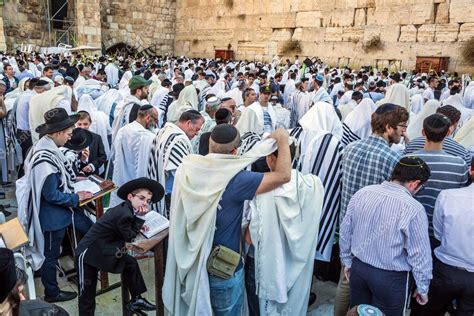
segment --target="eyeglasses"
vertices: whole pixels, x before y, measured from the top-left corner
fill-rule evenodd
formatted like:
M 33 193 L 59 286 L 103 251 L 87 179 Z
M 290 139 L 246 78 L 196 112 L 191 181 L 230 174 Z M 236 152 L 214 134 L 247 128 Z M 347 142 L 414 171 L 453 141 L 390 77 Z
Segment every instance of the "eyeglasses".
M 146 204 L 151 204 L 151 199 L 147 199 L 147 198 L 141 195 L 136 194 L 132 194 L 132 196 L 136 197 L 141 201 L 148 203 Z

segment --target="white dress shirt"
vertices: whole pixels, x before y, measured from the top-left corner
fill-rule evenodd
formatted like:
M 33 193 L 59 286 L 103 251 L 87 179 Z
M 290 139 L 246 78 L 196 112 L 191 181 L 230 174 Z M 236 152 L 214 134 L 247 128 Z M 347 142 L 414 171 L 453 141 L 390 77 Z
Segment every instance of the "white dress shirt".
M 434 234 L 437 239 L 441 241 L 441 245 L 434 250 L 435 255 L 439 260 L 448 265 L 465 269 L 470 272 L 474 272 L 474 183 L 469 186 L 463 188 L 443 190 L 439 195 L 436 201 L 434 212 L 433 223 Z

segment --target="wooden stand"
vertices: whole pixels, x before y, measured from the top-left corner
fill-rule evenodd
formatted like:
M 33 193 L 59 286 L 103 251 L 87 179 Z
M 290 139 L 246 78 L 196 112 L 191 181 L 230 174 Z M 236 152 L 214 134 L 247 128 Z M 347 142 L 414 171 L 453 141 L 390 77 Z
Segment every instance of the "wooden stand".
M 233 50 L 217 50 L 216 48 L 215 53 L 215 58 L 217 59 L 219 58 L 223 60 L 233 60 L 234 58 L 234 54 Z
M 166 229 L 148 239 L 143 239 L 131 244 L 127 244 L 127 248 L 143 255 L 149 251 L 154 251 L 155 286 L 156 315 L 164 316 L 164 305 L 162 299 L 162 290 L 164 279 L 164 250 L 163 243 L 167 238 L 170 230 Z M 124 283 L 122 281 L 122 305 L 123 315 L 127 315 L 126 305 L 129 301 L 129 292 Z
M 447 71 L 448 69 L 449 61 L 449 57 L 435 57 L 421 56 L 417 56 L 416 61 L 416 71 L 427 73 L 431 72 L 429 71 L 435 71 L 438 75 L 442 70 Z

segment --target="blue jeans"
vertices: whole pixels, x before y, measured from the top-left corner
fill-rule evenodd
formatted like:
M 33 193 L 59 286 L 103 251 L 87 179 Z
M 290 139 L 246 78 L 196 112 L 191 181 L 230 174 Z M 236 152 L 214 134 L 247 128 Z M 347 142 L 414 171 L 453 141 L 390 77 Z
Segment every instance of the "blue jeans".
M 211 304 L 215 316 L 240 316 L 242 308 L 243 302 L 244 274 L 242 267 L 241 269 L 234 273 L 233 277 L 226 280 L 215 276 L 209 275 L 210 291 Z
M 409 272 L 403 272 L 383 270 L 372 266 L 363 262 L 354 257 L 349 281 L 350 285 L 350 308 L 362 304 L 367 304 L 372 305 L 378 308 L 387 316 L 403 316 L 409 288 Z
M 62 241 L 66 233 L 67 227 L 53 231 L 47 231 L 43 232 L 44 236 L 45 247 L 44 252 L 45 260 L 41 268 L 41 280 L 45 288 L 45 296 L 51 297 L 55 297 L 60 294 L 60 290 L 58 286 L 56 265 L 60 255 L 60 249 Z M 74 214 L 74 219 L 75 229 L 83 236 L 85 235 L 93 223 L 82 211 L 76 210 Z

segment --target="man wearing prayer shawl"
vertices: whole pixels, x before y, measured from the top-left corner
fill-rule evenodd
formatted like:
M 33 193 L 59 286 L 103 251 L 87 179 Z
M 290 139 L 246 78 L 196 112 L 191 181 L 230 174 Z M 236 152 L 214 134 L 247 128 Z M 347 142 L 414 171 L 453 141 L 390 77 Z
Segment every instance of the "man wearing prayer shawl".
M 218 111 L 221 104 L 221 100 L 214 96 L 210 96 L 207 101 L 205 111 L 201 111 L 200 113 L 204 119 L 204 122 L 198 134 L 191 141 L 193 149 L 193 153 L 199 153 L 199 147 L 200 139 L 202 134 L 210 132 L 216 126 L 215 113 Z
M 372 113 L 376 110 L 376 106 L 374 102 L 369 98 L 364 98 L 346 117 L 343 124 L 343 136 L 341 142 L 344 147 L 350 143 L 357 140 L 362 139 L 369 136 L 372 132 L 371 125 L 371 117 Z
M 259 299 L 258 306 L 248 306 L 251 312 L 253 308 L 258 307 L 261 315 L 304 315 L 307 311 L 313 269 L 314 251 L 316 247 L 323 200 L 324 187 L 320 179 L 311 173 L 305 175 L 296 170 L 292 170 L 290 182 L 286 183 L 272 191 L 258 195 L 250 202 L 251 218 L 249 229 L 251 246 L 246 261 L 246 282 L 254 283 L 252 287 L 247 288 L 247 295 L 256 294 Z M 275 170 L 275 165 L 278 155 L 277 151 L 266 157 L 266 163 L 271 171 Z M 252 265 L 251 270 L 247 270 L 248 265 Z M 293 144 L 293 155 L 296 148 Z
M 387 90 L 384 98 L 377 102 L 376 103 L 377 106 L 388 103 L 395 104 L 404 107 L 410 113 L 410 94 L 407 88 L 403 84 L 399 83 L 395 83 L 390 86 Z
M 113 171 L 112 180 L 118 186 L 136 178 L 146 176 L 146 165 L 148 157 L 155 134 L 149 130 L 157 125 L 158 115 L 156 108 L 150 105 L 143 105 L 138 112 L 137 119 L 120 129 L 113 143 L 113 147 L 111 159 L 113 162 Z M 122 202 L 114 192 L 111 196 L 110 206 L 112 207 Z
M 143 104 L 147 104 L 148 92 L 149 87 L 152 82 L 151 80 L 146 80 L 143 76 L 137 75 L 132 77 L 128 83 L 128 86 L 130 90 L 130 95 L 118 104 L 115 110 L 114 120 L 112 128 L 112 140 L 114 141 L 119 129 L 131 122 L 133 122 L 137 117 L 137 113 L 139 109 Z
M 167 113 L 167 121 L 172 123 L 176 123 L 180 117 L 183 112 L 190 110 L 196 110 L 197 112 L 198 106 L 198 98 L 196 89 L 193 85 L 189 85 L 184 88 L 179 94 L 178 99 L 174 101 L 169 105 Z
M 312 99 L 313 103 L 322 102 L 326 102 L 330 104 L 333 104 L 332 99 L 329 95 L 325 87 L 323 87 L 324 79 L 323 75 L 318 74 L 314 79 L 313 84 L 314 90 L 316 91 Z
M 161 213 L 162 215 L 167 216 L 167 210 L 169 210 L 169 203 L 171 196 L 176 170 L 186 156 L 193 153 L 191 141 L 199 132 L 205 120 L 200 113 L 195 110 L 190 110 L 182 113 L 177 123 L 175 124 L 167 122 L 154 138 L 151 148 L 151 154 L 148 150 L 147 167 L 147 177 L 157 181 L 165 187 L 165 199 L 159 204 L 152 204 L 152 209 Z
M 163 300 L 166 310 L 172 315 L 240 315 L 243 301 L 243 266 L 240 253 L 241 227 L 244 202 L 253 198 L 255 194 L 267 193 L 291 180 L 291 162 L 288 141 L 288 133 L 280 128 L 271 134 L 271 139 L 267 139 L 242 156 L 235 156 L 240 142 L 240 135 L 236 128 L 228 124 L 220 124 L 214 129 L 210 138 L 210 154 L 205 156 L 195 155 L 188 155 L 176 172 L 175 185 L 171 201 L 171 210 L 169 244 L 163 290 Z M 211 252 L 217 246 L 227 248 L 227 253 L 232 253 L 240 259 L 231 268 L 232 272 L 223 278 L 207 272 L 206 263 Z M 275 165 L 275 171 L 263 174 L 242 170 L 255 161 L 260 157 L 268 155 L 277 149 L 276 144 L 279 150 Z
M 109 59 L 109 63 L 107 65 L 104 70 L 106 74 L 107 79 L 107 83 L 112 87 L 116 87 L 119 81 L 119 71 L 118 67 L 114 64 L 114 62 Z

